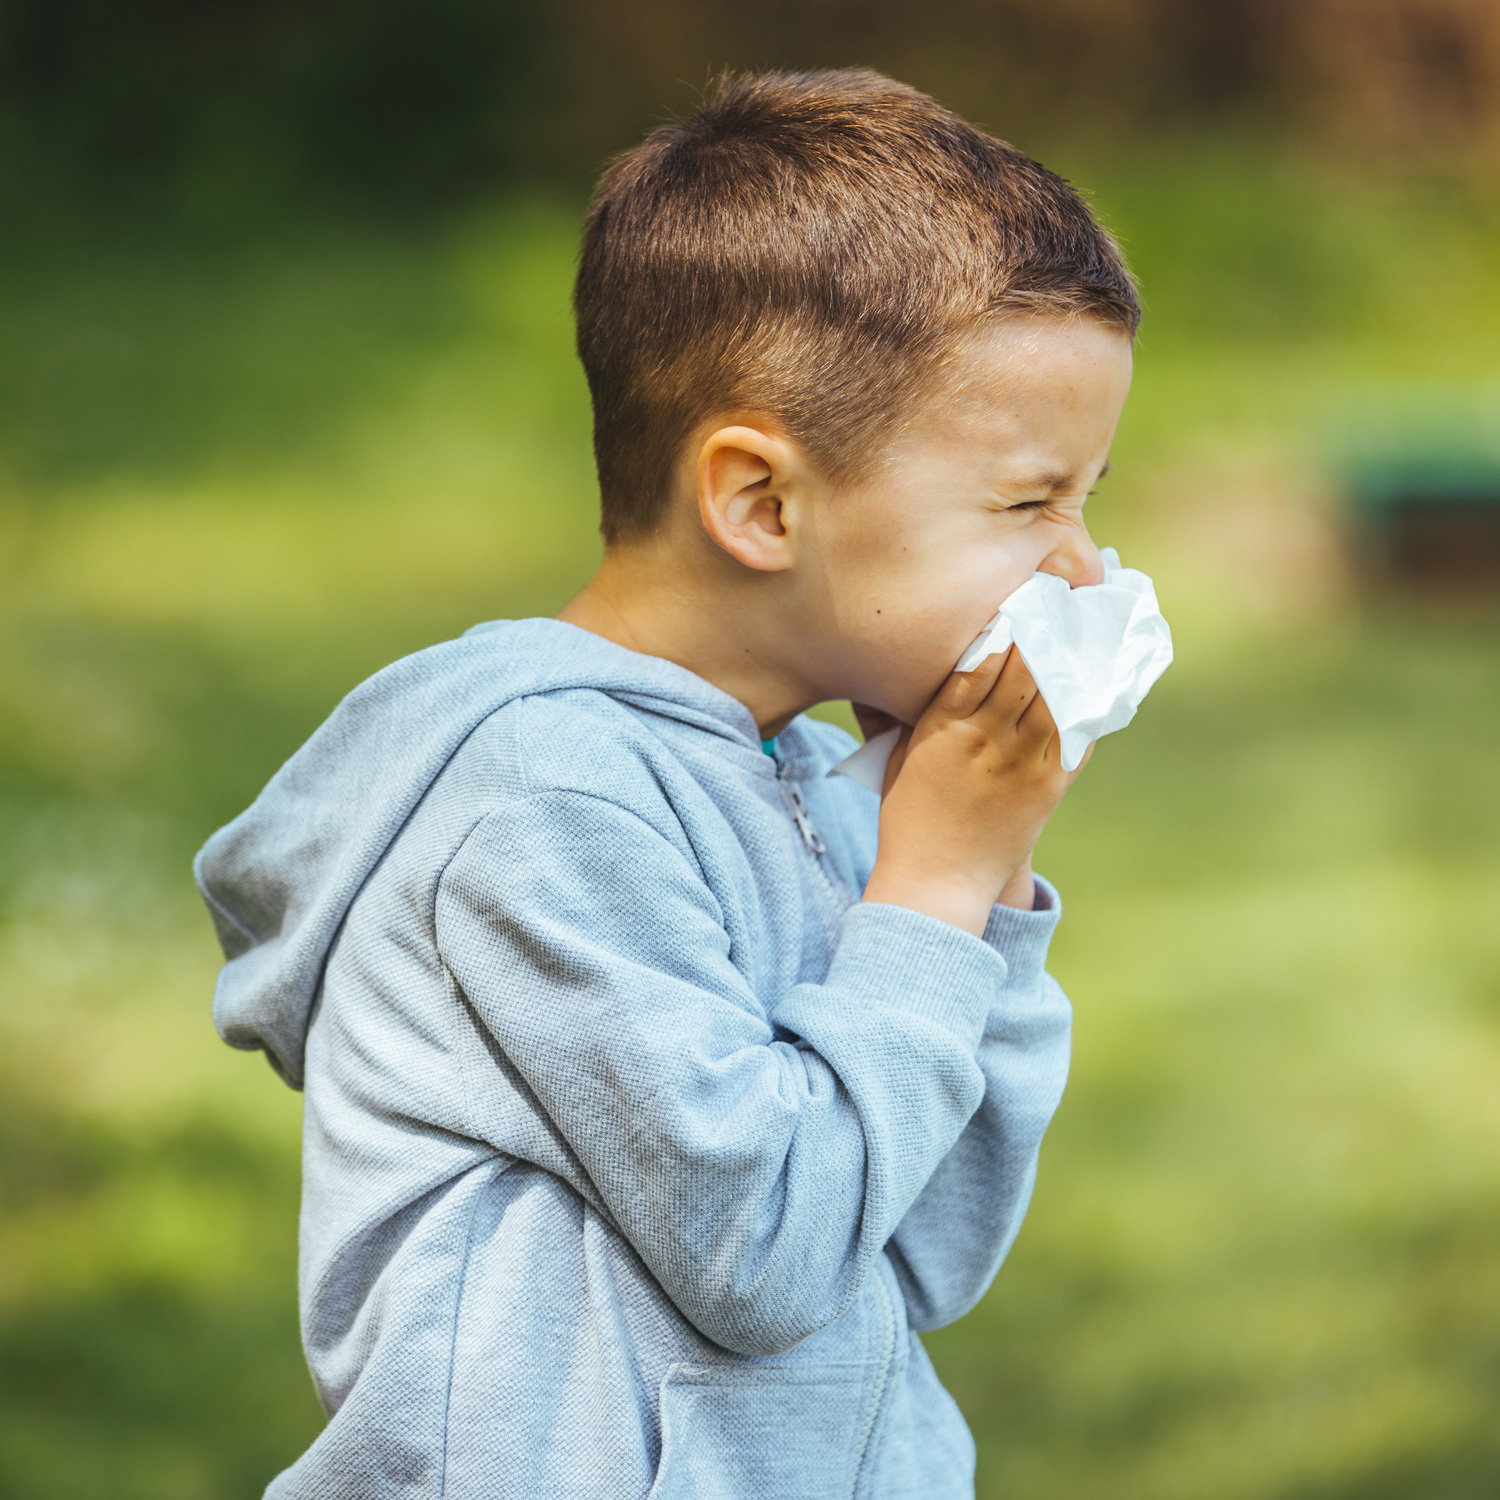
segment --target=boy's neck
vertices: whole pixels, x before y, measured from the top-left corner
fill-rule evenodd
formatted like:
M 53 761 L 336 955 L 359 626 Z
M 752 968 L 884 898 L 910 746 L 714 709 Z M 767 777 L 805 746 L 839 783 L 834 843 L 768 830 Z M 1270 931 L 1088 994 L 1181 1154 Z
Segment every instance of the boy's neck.
M 795 668 L 796 612 L 776 577 L 760 574 L 748 579 L 734 576 L 719 557 L 707 554 L 686 560 L 660 544 L 610 548 L 591 581 L 556 617 L 634 651 L 671 660 L 739 700 L 753 716 L 764 740 L 774 738 L 795 715 L 821 699 L 817 691 Z

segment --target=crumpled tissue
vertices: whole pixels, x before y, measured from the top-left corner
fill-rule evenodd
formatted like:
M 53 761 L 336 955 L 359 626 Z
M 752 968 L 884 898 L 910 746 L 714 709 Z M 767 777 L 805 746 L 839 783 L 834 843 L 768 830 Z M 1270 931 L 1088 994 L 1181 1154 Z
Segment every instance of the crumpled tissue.
M 1147 693 L 1173 659 L 1171 632 L 1160 611 L 1151 578 L 1139 571 L 1122 567 L 1114 548 L 1103 548 L 1105 578 L 1101 584 L 1072 588 L 1059 576 L 1037 573 L 1005 600 L 996 615 L 961 657 L 955 670 L 971 671 L 989 656 L 1015 645 L 1033 676 L 1058 728 L 1064 770 L 1076 770 L 1092 741 L 1128 726 Z M 885 770 L 900 733 L 898 727 L 877 735 L 827 773 L 845 775 L 880 794 Z

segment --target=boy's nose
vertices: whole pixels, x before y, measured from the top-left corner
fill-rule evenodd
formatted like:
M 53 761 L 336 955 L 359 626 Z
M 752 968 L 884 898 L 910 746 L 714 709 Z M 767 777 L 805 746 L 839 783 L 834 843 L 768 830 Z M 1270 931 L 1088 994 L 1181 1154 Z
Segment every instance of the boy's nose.
M 1036 571 L 1049 573 L 1062 577 L 1074 588 L 1102 583 L 1106 574 L 1100 552 L 1085 526 L 1070 526 L 1065 535 Z

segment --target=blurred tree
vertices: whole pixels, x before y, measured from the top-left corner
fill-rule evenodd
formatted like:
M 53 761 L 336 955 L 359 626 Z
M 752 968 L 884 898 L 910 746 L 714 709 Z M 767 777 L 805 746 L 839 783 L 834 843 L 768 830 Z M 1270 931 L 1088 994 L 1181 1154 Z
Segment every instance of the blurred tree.
M 574 54 L 589 74 L 594 109 L 646 118 L 666 99 L 685 105 L 711 65 L 870 65 L 900 75 L 1000 129 L 1043 136 L 1231 122 L 1376 150 L 1489 152 L 1500 143 L 1500 6 L 1493 0 L 931 0 L 917 8 L 902 0 L 765 0 L 753 8 L 722 0 L 564 0 L 563 8 L 580 19 L 570 30 Z
M 1300 6 L 1288 1 L 1285 77 L 1303 103 L 1302 117 L 1322 135 L 1384 149 L 1480 151 L 1489 163 L 1500 144 L 1500 5 L 1493 0 L 1321 0 Z
M 0 0 L 0 182 L 10 201 L 43 191 L 152 200 L 260 209 L 304 197 L 407 211 L 459 200 L 510 177 L 588 178 L 602 157 L 670 110 L 686 109 L 716 67 L 872 65 L 906 78 L 1001 131 L 1039 142 L 1106 132 L 1250 125 L 1356 150 L 1490 161 L 1500 141 L 1500 6 L 1493 0 L 930 0 L 920 8 L 900 0 L 522 0 L 63 0 Z
M 60 190 L 159 200 L 152 190 L 163 187 L 219 202 L 247 192 L 253 207 L 312 196 L 404 209 L 450 202 L 516 174 L 534 154 L 531 132 L 561 98 L 555 28 L 546 8 L 520 0 L 149 0 L 125 7 L 116 0 L 9 0 L 0 7 L 0 167 L 12 195 Z

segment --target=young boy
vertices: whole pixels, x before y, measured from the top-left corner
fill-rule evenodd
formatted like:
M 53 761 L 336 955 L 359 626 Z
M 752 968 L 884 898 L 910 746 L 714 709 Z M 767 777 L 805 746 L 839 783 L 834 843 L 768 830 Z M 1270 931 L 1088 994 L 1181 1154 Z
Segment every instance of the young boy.
M 958 675 L 952 665 L 1005 597 L 1038 570 L 1083 586 L 1102 576 L 1082 515 L 1126 397 L 1138 305 L 1117 249 L 1064 182 L 898 83 L 856 72 L 729 78 L 693 119 L 661 128 L 607 171 L 589 214 L 576 291 L 579 348 L 593 394 L 606 556 L 595 578 L 558 618 L 495 623 L 395 664 L 357 689 L 198 863 L 226 954 L 215 1017 L 231 1045 L 261 1049 L 306 1097 L 301 1289 L 305 1350 L 330 1423 L 309 1451 L 269 1488 L 276 1497 L 780 1499 L 961 1497 L 972 1493 L 974 1445 L 915 1335 L 959 1318 L 983 1295 L 1016 1233 L 1067 1067 L 1069 1006 L 1042 966 L 1060 904 L 1029 866 L 1033 844 L 1068 785 L 1051 718 L 1016 651 Z M 909 725 L 877 796 L 829 771 L 854 745 L 801 711 L 830 698 L 854 700 L 868 725 Z

